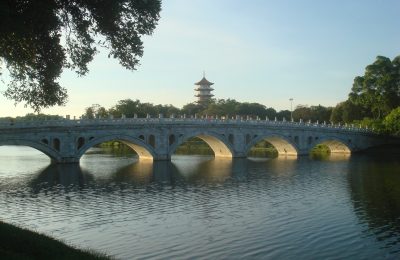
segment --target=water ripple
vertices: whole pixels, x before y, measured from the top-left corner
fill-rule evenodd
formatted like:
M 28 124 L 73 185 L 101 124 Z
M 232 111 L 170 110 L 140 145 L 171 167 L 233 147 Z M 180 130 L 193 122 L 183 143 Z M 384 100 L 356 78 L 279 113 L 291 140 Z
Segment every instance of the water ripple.
M 400 196 L 395 187 L 391 186 L 388 194 L 386 185 L 393 185 L 400 178 L 391 171 L 371 171 L 381 163 L 361 158 L 341 161 L 313 161 L 306 158 L 297 160 L 221 161 L 203 157 L 176 157 L 172 163 L 160 164 L 150 164 L 103 154 L 90 153 L 84 158 L 80 167 L 42 166 L 43 159 L 27 170 L 11 168 L 0 170 L 0 217 L 6 221 L 36 229 L 76 245 L 96 249 L 123 259 L 350 259 L 400 258 Z

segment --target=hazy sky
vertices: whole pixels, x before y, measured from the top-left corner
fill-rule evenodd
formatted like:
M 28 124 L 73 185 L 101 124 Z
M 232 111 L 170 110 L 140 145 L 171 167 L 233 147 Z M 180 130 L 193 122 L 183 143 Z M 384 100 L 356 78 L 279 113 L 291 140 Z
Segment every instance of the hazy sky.
M 144 39 L 144 55 L 137 71 L 126 71 L 116 60 L 108 59 L 106 50 L 96 56 L 94 61 L 89 65 L 90 73 L 84 77 L 78 77 L 70 71 L 64 71 L 60 83 L 68 89 L 69 101 L 66 106 L 42 110 L 43 113 L 78 116 L 84 113 L 84 108 L 96 103 L 109 108 L 119 100 L 129 98 L 157 104 L 172 104 L 179 107 L 195 100 L 193 83 L 201 79 L 204 69 L 208 80 L 215 83 L 215 98 L 232 98 L 239 101 L 258 102 L 278 110 L 290 108 L 290 97 L 294 97 L 294 105 L 333 105 L 345 99 L 351 88 L 354 77 L 363 74 L 366 65 L 372 63 L 377 55 L 383 55 L 392 59 L 400 53 L 400 0 L 337 0 L 333 1 L 311 0 L 294 1 L 282 0 L 271 1 L 263 0 L 242 1 L 230 0 L 164 0 L 162 6 L 161 19 L 153 35 Z M 15 107 L 13 102 L 0 96 L 0 117 L 22 115 L 33 111 L 20 104 Z M 0 91 L 5 91 L 6 85 L 0 82 Z

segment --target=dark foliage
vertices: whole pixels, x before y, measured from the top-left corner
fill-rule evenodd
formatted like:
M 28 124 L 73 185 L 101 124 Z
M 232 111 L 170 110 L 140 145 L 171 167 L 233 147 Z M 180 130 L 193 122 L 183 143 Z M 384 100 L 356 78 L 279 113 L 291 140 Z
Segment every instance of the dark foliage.
M 0 62 L 0 66 L 4 64 L 10 75 L 11 79 L 4 94 L 8 98 L 13 100 L 17 103 L 22 102 L 39 112 L 41 108 L 65 104 L 67 100 L 67 90 L 59 84 L 58 80 L 64 68 L 75 70 L 78 75 L 84 75 L 88 73 L 88 64 L 98 51 L 97 47 L 101 46 L 109 50 L 109 56 L 118 59 L 121 65 L 130 70 L 135 70 L 143 53 L 141 35 L 151 35 L 158 21 L 161 4 L 160 0 L 47 0 L 0 0 Z M 4 67 L 0 67 L 0 72 Z
M 24 229 L 8 224 L 4 223 L 0 221 L 0 255 L 2 259 L 110 259 L 109 257 L 103 254 L 76 249 L 61 242 L 55 239 Z
M 390 111 L 400 106 L 400 56 L 395 57 L 392 61 L 388 57 L 378 56 L 375 62 L 366 67 L 364 75 L 355 78 L 351 93 L 349 95 L 349 100 L 355 104 L 367 109 L 372 114 L 375 119 L 380 119 L 390 113 Z

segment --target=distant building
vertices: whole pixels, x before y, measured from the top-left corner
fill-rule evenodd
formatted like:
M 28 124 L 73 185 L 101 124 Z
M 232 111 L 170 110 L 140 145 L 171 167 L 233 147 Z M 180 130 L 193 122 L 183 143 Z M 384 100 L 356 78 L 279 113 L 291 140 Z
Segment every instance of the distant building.
M 199 87 L 195 88 L 196 93 L 195 97 L 197 97 L 197 103 L 202 105 L 206 105 L 211 99 L 214 95 L 211 93 L 214 89 L 210 87 L 215 83 L 210 82 L 206 79 L 204 74 L 203 73 L 203 78 L 198 82 L 194 84 L 198 86 Z

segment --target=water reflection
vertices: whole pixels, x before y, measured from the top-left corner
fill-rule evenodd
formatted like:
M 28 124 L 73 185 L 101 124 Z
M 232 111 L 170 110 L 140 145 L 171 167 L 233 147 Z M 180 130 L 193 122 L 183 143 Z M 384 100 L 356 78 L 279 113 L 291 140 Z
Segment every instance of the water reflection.
M 175 185 L 222 184 L 231 180 L 238 181 L 246 181 L 251 173 L 253 175 L 263 171 L 266 179 L 270 176 L 290 177 L 296 173 L 296 169 L 299 165 L 310 159 L 304 157 L 293 159 L 292 157 L 271 159 L 256 158 L 244 159 L 215 159 L 214 157 L 202 156 L 175 156 L 172 161 L 160 161 L 134 160 L 127 162 L 120 163 L 119 167 L 100 167 L 89 160 L 85 162 L 83 166 L 76 164 L 52 164 L 25 179 L 20 179 L 21 186 L 25 180 L 35 193 L 40 192 L 40 190 L 60 186 L 66 188 L 85 189 L 89 188 L 96 189 L 100 189 L 107 186 L 129 185 L 135 187 L 145 187 L 149 185 Z M 345 160 L 345 157 L 336 157 L 330 156 L 323 161 L 336 161 Z
M 372 158 L 368 156 L 357 157 L 352 158 L 348 174 L 352 200 L 354 204 L 355 211 L 361 222 L 366 224 L 368 228 L 366 232 L 375 236 L 378 241 L 383 241 L 386 248 L 391 248 L 393 252 L 400 252 L 400 163 L 397 158 L 392 156 L 384 157 L 376 157 Z
M 312 153 L 311 155 L 310 153 L 310 158 L 314 160 L 323 161 L 345 161 L 350 159 L 351 155 L 350 153 Z
M 177 156 L 171 161 L 157 161 L 153 162 L 144 160 L 134 160 L 129 163 L 125 162 L 121 163 L 118 167 L 109 167 L 105 169 L 93 163 L 89 160 L 85 162 L 83 166 L 76 164 L 52 164 L 37 172 L 24 178 L 19 178 L 17 186 L 23 187 L 25 185 L 29 186 L 31 192 L 37 194 L 44 190 L 47 191 L 53 188 L 62 189 L 66 192 L 73 190 L 85 190 L 89 189 L 106 191 L 116 188 L 125 188 L 129 187 L 133 188 L 153 186 L 200 185 L 206 184 L 209 185 L 222 184 L 233 181 L 238 182 L 242 182 L 247 180 L 249 176 L 249 172 L 254 175 L 258 171 L 267 172 L 272 175 L 283 176 L 289 176 L 294 174 L 298 160 L 286 159 L 255 159 L 251 160 L 247 159 L 216 159 L 212 157 L 202 156 Z M 269 178 L 267 174 L 264 178 Z
M 23 168 L 24 160 L 16 160 L 12 165 L 22 165 L 18 172 L 0 172 L 0 216 L 5 220 L 36 229 L 72 243 L 106 251 L 119 258 L 168 259 L 184 258 L 239 259 L 324 259 L 328 258 L 359 259 L 400 256 L 400 163 L 395 160 L 370 158 L 356 155 L 351 157 L 336 155 L 317 159 L 308 157 L 267 159 L 259 158 L 224 160 L 201 156 L 175 156 L 171 162 L 159 162 L 139 161 L 128 156 L 116 156 L 103 153 L 89 153 L 82 158 L 81 165 L 37 165 L 31 169 Z
M 60 185 L 63 187 L 69 187 L 74 186 L 84 188 L 88 183 L 93 182 L 94 178 L 90 173 L 82 171 L 82 170 L 79 164 L 51 164 L 39 173 L 30 181 L 28 185 L 31 186 L 33 191 L 38 191 L 43 188 L 47 188 Z
M 74 186 L 78 188 L 86 188 L 90 186 L 98 186 L 107 185 L 111 183 L 128 184 L 136 186 L 146 186 L 150 184 L 169 185 L 179 182 L 184 183 L 195 183 L 199 182 L 214 183 L 222 183 L 231 178 L 240 179 L 244 179 L 247 174 L 248 160 L 244 159 L 233 160 L 229 159 L 217 160 L 212 157 L 186 157 L 182 156 L 177 158 L 171 162 L 167 161 L 157 161 L 153 162 L 144 160 L 136 160 L 131 163 L 109 171 L 107 175 L 103 174 L 97 168 L 93 169 L 90 164 L 83 167 L 78 164 L 52 164 L 32 176 L 28 184 L 35 190 L 56 186 L 69 187 Z
M 223 183 L 227 179 L 231 177 L 232 169 L 232 159 L 215 159 L 212 157 L 205 157 L 181 156 L 174 159 L 173 163 L 178 171 L 179 175 L 183 176 L 187 182 L 197 182 L 201 181 L 208 182 Z M 193 160 L 193 158 L 197 158 L 197 160 Z

